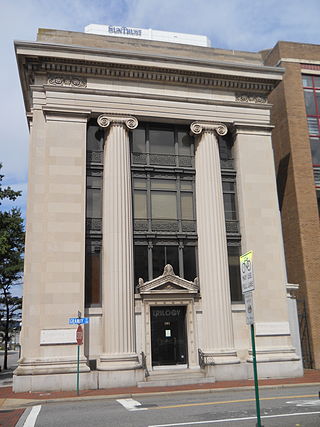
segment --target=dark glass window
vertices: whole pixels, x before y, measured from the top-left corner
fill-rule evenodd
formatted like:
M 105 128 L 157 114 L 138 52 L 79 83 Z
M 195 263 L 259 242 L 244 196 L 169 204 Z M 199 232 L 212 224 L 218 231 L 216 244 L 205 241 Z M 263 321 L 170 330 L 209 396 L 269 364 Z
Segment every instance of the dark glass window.
M 132 131 L 132 164 L 149 165 L 176 166 L 193 168 L 194 148 L 194 138 L 190 136 L 187 128 L 176 126 L 166 126 L 147 124 L 141 124 L 138 128 Z
M 319 165 L 319 153 L 318 144 L 320 136 L 320 129 L 319 125 L 320 119 L 320 76 L 304 75 L 302 77 L 302 83 L 304 88 L 304 92 L 308 127 L 310 137 L 310 143 L 313 162 L 314 165 Z
M 232 302 L 242 302 L 243 299 L 242 294 L 241 286 L 240 271 L 240 260 L 239 262 L 240 254 L 240 246 L 234 246 L 228 245 L 228 249 L 229 271 L 230 286 L 231 294 L 231 298 Z
M 190 281 L 195 281 L 193 280 L 197 277 L 196 262 L 196 247 L 194 246 L 185 246 L 183 250 L 184 270 L 184 278 Z
M 86 210 L 87 208 L 87 218 L 101 218 L 102 216 L 102 206 L 101 188 L 93 188 L 87 187 Z
M 188 133 L 180 131 L 178 131 L 178 145 L 179 155 L 184 156 L 191 156 L 192 154 L 193 138 Z
M 319 215 L 320 217 L 320 188 L 318 188 L 316 189 L 317 201 Z
M 132 137 L 132 146 L 133 152 L 141 153 L 145 153 L 147 151 L 146 150 L 145 129 L 138 128 L 133 132 Z
M 86 285 L 85 290 L 85 298 L 86 306 L 101 305 L 101 254 L 100 250 L 96 252 L 89 251 L 90 245 L 88 245 L 86 253 L 85 274 Z
M 225 218 L 227 221 L 230 220 L 237 220 L 236 205 L 235 184 L 234 182 L 230 181 L 224 181 L 222 182 L 223 188 L 224 208 L 225 212 Z
M 146 173 L 146 178 L 138 178 L 133 171 L 133 200 L 135 227 L 141 227 L 141 220 L 150 231 L 158 231 L 159 227 L 164 231 L 172 231 L 195 232 L 195 214 L 194 191 L 194 176 L 185 174 L 181 175 L 177 173 L 164 173 L 162 179 L 162 173 Z
M 304 92 L 305 100 L 307 115 L 316 115 L 316 105 L 315 100 L 314 91 L 310 89 L 305 89 Z
M 87 136 L 87 150 L 90 151 L 102 151 L 103 149 L 103 141 L 104 131 L 96 124 L 91 123 L 88 127 Z
M 310 144 L 313 162 L 314 165 L 320 165 L 320 138 L 310 138 Z
M 135 282 L 135 286 L 137 286 L 140 278 L 144 279 L 144 281 L 148 281 L 148 246 L 146 245 L 135 245 L 134 248 L 134 264 Z
M 319 184 L 320 168 L 320 76 L 306 75 L 302 75 L 302 83 L 304 88 L 304 92 L 307 118 L 308 128 L 310 139 L 310 146 L 316 186 Z M 318 190 L 317 189 L 318 208 L 319 206 Z
M 97 124 L 96 120 L 90 120 L 88 124 L 87 133 L 87 148 L 86 146 L 87 164 L 86 193 L 86 245 L 85 268 L 85 303 L 87 307 L 101 305 L 101 248 L 102 226 L 102 187 L 103 147 L 104 131 Z
M 194 189 L 195 185 L 194 154 L 194 138 L 190 136 L 188 127 L 145 123 L 140 123 L 139 127 L 132 132 L 131 147 L 134 225 L 135 286 L 137 286 L 139 277 L 147 281 L 162 275 L 166 264 L 172 264 L 175 274 L 193 281 L 197 275 L 196 258 L 196 248 L 197 237 L 196 233 Z
M 153 274 L 153 279 L 163 274 L 163 271 L 166 264 L 171 264 L 176 275 L 179 275 L 179 263 L 178 246 L 166 246 L 158 245 L 153 248 L 152 252 Z
M 157 129 L 150 128 L 149 135 L 150 153 L 155 154 L 175 154 L 175 147 L 174 134 L 173 130 Z

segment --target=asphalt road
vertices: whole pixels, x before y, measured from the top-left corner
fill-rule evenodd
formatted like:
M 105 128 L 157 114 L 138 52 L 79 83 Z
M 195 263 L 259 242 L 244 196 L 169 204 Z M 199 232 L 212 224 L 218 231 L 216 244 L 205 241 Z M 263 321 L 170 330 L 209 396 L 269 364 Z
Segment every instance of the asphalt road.
M 254 395 L 254 390 L 221 391 L 141 396 L 130 399 L 104 399 L 76 402 L 53 403 L 44 405 L 40 405 L 27 409 L 16 427 L 57 427 L 71 426 L 84 427 L 92 426 L 123 427 L 133 427 L 218 426 L 247 427 L 256 426 L 256 409 Z M 319 387 L 314 386 L 294 387 L 260 389 L 262 423 L 264 427 L 271 426 L 292 427 L 320 427 L 320 412 Z

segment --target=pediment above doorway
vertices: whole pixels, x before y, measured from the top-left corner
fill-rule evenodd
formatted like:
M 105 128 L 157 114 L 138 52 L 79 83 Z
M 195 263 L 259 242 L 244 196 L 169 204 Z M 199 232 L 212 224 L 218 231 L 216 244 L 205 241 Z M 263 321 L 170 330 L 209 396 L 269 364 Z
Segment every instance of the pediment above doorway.
M 148 282 L 144 282 L 143 279 L 139 279 L 139 283 L 138 290 L 141 295 L 164 294 L 191 294 L 196 295 L 199 291 L 199 285 L 197 277 L 193 282 L 184 279 L 174 274 L 173 268 L 169 263 L 164 267 L 164 271 L 162 275 Z

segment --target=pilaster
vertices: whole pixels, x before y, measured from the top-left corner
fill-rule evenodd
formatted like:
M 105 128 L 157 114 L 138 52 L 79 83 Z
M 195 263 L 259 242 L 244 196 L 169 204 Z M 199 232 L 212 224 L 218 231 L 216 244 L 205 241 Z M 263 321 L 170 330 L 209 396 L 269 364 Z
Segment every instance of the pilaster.
M 242 238 L 242 253 L 253 250 L 255 279 L 254 303 L 256 334 L 257 359 L 260 363 L 259 371 L 262 376 L 290 376 L 294 371 L 297 376 L 302 373 L 299 359 L 292 345 L 286 294 L 286 286 L 287 282 L 285 264 L 281 225 L 277 194 L 273 154 L 271 140 L 271 126 L 265 126 L 241 123 L 235 123 L 235 141 L 233 152 L 237 174 L 238 213 Z M 248 361 L 252 362 L 251 351 Z
M 33 110 L 33 123 L 30 138 L 30 154 L 28 192 L 26 249 L 24 279 L 22 335 L 22 352 L 18 367 L 15 372 L 14 391 L 24 390 L 25 384 L 24 376 L 69 373 L 77 371 L 75 327 L 68 324 L 68 319 L 77 315 L 78 310 L 84 311 L 85 214 L 86 141 L 87 119 L 89 111 L 79 110 L 47 109 Z M 80 368 L 82 372 L 89 371 L 82 347 Z M 50 334 L 50 339 L 45 338 Z

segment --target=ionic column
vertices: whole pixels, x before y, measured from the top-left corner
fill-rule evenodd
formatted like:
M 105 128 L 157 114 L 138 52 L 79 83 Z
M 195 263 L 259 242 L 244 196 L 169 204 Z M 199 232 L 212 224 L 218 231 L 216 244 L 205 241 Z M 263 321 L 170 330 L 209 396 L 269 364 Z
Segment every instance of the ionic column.
M 224 124 L 218 123 L 193 122 L 190 130 L 197 136 L 195 160 L 196 172 L 196 198 L 199 266 L 199 274 L 202 303 L 204 332 L 204 353 L 212 356 L 215 364 L 236 363 L 238 362 L 234 348 L 228 263 L 226 232 L 220 163 L 218 143 L 216 135 L 225 135 L 228 130 Z
M 139 123 L 135 117 L 115 117 L 101 114 L 98 119 L 98 124 L 105 129 L 104 150 L 103 199 L 103 245 L 102 268 L 102 284 L 104 335 L 103 352 L 98 363 L 98 370 L 121 370 L 138 368 L 138 359 L 135 350 L 133 284 L 133 238 L 131 182 L 129 140 L 128 129 L 135 129 Z

